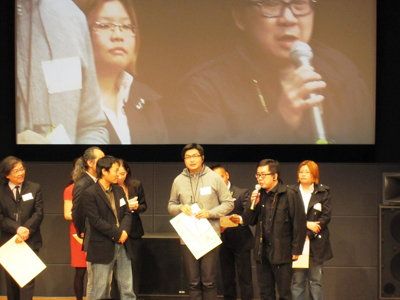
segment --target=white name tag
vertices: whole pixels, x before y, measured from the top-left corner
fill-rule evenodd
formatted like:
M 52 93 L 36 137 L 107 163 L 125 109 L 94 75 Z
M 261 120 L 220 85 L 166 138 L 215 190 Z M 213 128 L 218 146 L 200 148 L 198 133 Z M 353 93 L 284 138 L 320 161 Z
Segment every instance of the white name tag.
M 322 211 L 322 207 L 321 203 L 316 203 L 313 207 L 314 209 L 318 211 Z
M 22 200 L 25 201 L 33 200 L 33 196 L 32 193 L 28 193 L 23 195 L 22 196 Z
M 207 186 L 205 187 L 201 187 L 200 190 L 200 195 L 204 196 L 205 195 L 210 195 L 211 193 L 211 186 Z
M 45 61 L 42 61 L 42 68 L 44 76 L 48 91 L 51 94 L 82 89 L 82 76 L 81 63 L 80 58 L 76 56 L 76 57 L 63 58 Z
M 124 198 L 122 198 L 118 201 L 120 202 L 120 207 L 124 206 L 125 204 L 126 206 L 126 202 Z

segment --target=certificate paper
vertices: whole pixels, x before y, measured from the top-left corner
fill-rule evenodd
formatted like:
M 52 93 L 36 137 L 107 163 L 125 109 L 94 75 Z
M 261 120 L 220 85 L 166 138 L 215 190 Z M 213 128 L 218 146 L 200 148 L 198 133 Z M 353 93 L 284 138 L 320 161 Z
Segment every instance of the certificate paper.
M 221 239 L 215 231 L 210 223 L 207 219 L 198 219 L 193 216 L 189 216 L 183 213 L 181 213 L 169 221 L 180 237 L 197 260 L 210 251 L 215 248 L 222 243 Z M 191 206 L 194 214 L 201 210 L 196 203 Z
M 40 259 L 36 254 L 25 242 L 17 243 L 15 242 L 17 235 L 14 236 L 0 248 L 0 263 L 17 283 L 18 283 L 21 288 L 23 287 L 33 279 L 47 267 Z
M 292 266 L 292 268 L 309 268 L 309 264 L 310 248 L 310 241 L 308 237 L 309 236 L 307 236 L 305 241 L 302 253 L 296 261 L 293 261 Z

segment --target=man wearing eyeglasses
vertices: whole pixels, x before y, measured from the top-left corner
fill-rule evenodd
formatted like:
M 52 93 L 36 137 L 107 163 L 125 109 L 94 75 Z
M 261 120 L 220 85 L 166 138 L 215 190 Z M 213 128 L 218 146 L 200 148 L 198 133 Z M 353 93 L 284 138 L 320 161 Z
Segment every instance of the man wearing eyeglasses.
M 239 37 L 236 48 L 190 71 L 177 90 L 178 95 L 173 99 L 179 99 L 179 104 L 184 106 L 186 113 L 177 116 L 177 136 L 195 138 L 204 143 L 242 143 L 257 144 L 261 143 L 282 144 L 290 143 L 309 144 L 317 142 L 311 109 L 316 105 L 322 106 L 327 141 L 334 143 L 364 143 L 373 142 L 374 134 L 373 126 L 369 126 L 374 119 L 373 100 L 370 93 L 372 88 L 367 88 L 354 64 L 341 53 L 312 39 L 316 10 L 319 4 L 316 0 L 231 0 L 231 7 L 234 23 L 238 29 Z M 291 50 L 295 42 L 310 43 L 313 50 L 312 65 L 298 66 L 291 56 Z
M 186 168 L 175 179 L 172 186 L 170 197 L 168 204 L 168 211 L 171 215 L 176 216 L 182 212 L 188 215 L 193 215 L 198 219 L 204 218 L 208 219 L 218 235 L 220 235 L 220 227 L 219 218 L 227 214 L 233 209 L 234 205 L 232 197 L 226 185 L 217 173 L 213 172 L 210 168 L 204 165 L 204 150 L 202 146 L 195 143 L 185 145 L 182 151 L 182 157 Z M 217 299 L 217 289 L 218 255 L 218 247 L 212 250 L 197 260 L 185 245 L 183 247 L 183 258 L 189 285 L 189 293 L 190 299 L 209 300 L 213 300 Z M 191 205 L 196 204 L 202 209 L 198 212 L 193 214 Z
M 256 261 L 256 267 L 260 293 L 260 299 L 265 300 L 275 300 L 278 293 L 280 299 L 291 299 L 292 262 L 298 259 L 302 252 L 306 233 L 305 229 L 306 219 L 301 201 L 292 190 L 283 184 L 280 178 L 279 162 L 272 159 L 264 159 L 259 162 L 257 167 L 256 178 L 261 190 L 254 190 L 251 196 L 251 205 L 248 206 L 243 216 L 244 222 L 251 225 L 256 225 L 254 254 Z
M 25 180 L 26 170 L 25 166 L 22 160 L 13 156 L 8 156 L 1 161 L 0 166 L 0 180 L 1 184 L 0 189 L 0 246 L 9 241 L 13 236 L 17 236 L 15 242 L 20 243 L 24 241 L 37 253 L 42 245 L 42 238 L 40 230 L 40 226 L 43 219 L 43 204 L 41 188 L 39 184 Z M 22 288 L 18 284 L 6 271 L 7 298 L 11 300 L 29 300 L 33 298 L 34 288 L 34 280 L 31 281 Z

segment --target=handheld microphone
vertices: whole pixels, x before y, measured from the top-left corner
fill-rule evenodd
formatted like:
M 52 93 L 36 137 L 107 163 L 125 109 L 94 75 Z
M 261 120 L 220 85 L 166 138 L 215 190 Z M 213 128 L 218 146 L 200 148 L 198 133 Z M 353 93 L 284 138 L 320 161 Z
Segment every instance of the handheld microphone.
M 258 193 L 261 188 L 260 184 L 257 184 L 255 185 L 255 189 Z M 250 208 L 252 210 L 254 210 L 255 202 L 256 201 L 252 201 Z
M 291 48 L 290 53 L 293 62 L 299 66 L 311 66 L 311 60 L 313 57 L 313 53 L 311 47 L 306 43 L 301 41 L 297 41 L 293 43 Z M 316 105 L 311 108 L 314 125 L 317 137 L 316 144 L 328 144 L 327 137 L 326 139 L 325 129 L 322 117 L 322 109 L 320 105 Z M 312 93 L 309 97 L 313 97 Z

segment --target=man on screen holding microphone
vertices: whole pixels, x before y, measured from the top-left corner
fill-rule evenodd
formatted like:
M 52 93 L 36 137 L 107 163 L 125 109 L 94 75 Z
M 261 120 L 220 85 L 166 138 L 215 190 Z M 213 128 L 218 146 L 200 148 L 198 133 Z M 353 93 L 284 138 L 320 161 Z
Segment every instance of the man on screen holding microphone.
M 173 119 L 176 123 L 176 138 L 196 139 L 208 143 L 251 143 L 285 144 L 289 143 L 304 144 L 348 143 L 352 144 L 373 142 L 374 101 L 372 95 L 373 85 L 367 86 L 355 64 L 342 53 L 317 40 L 317 38 L 334 36 L 340 45 L 342 32 L 326 32 L 316 21 L 322 19 L 324 11 L 334 16 L 336 12 L 324 7 L 328 1 L 306 0 L 299 1 L 287 0 L 233 0 L 226 3 L 231 10 L 238 37 L 235 47 L 190 71 L 176 90 L 178 94 L 174 99 L 188 112 L 179 116 L 172 110 Z M 359 50 L 368 55 L 368 46 Z M 370 73 L 366 72 L 370 83 L 373 78 Z M 335 15 L 341 17 L 339 9 Z M 317 19 L 317 14 L 323 14 Z
M 261 299 L 275 300 L 276 295 L 275 288 L 276 285 L 280 299 L 291 299 L 291 295 L 292 261 L 297 260 L 302 251 L 306 233 L 305 229 L 306 219 L 300 200 L 293 191 L 283 184 L 280 178 L 279 162 L 272 159 L 264 159 L 259 162 L 257 167 L 256 178 L 260 188 L 256 185 L 256 189 L 252 192 L 250 204 L 245 211 L 243 216 L 244 222 L 250 225 L 256 225 L 254 256 L 256 260 L 256 267 Z

